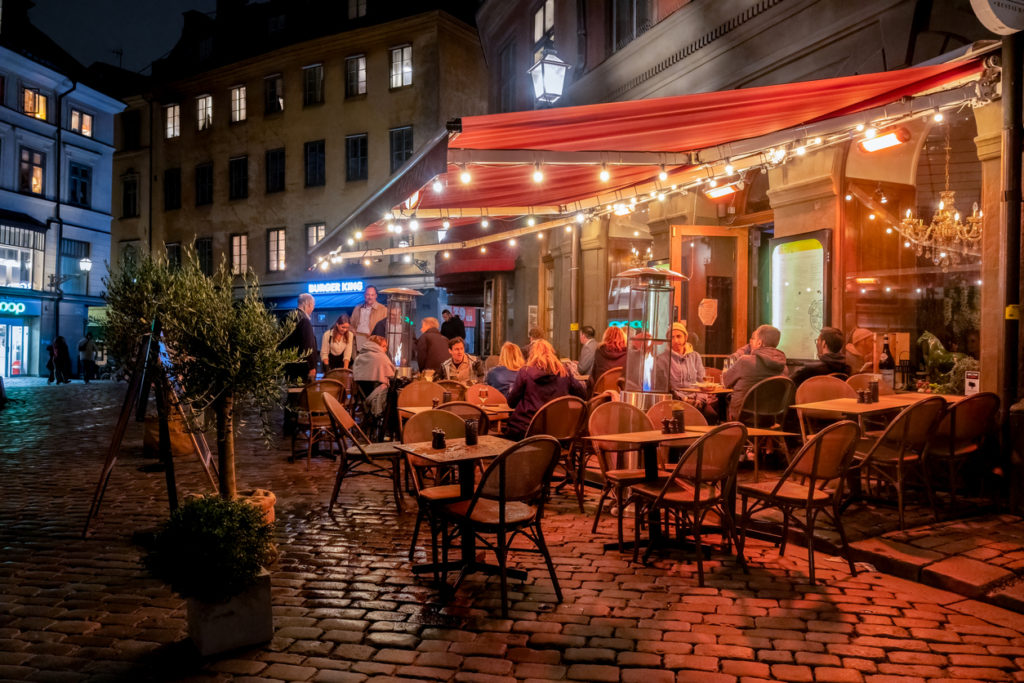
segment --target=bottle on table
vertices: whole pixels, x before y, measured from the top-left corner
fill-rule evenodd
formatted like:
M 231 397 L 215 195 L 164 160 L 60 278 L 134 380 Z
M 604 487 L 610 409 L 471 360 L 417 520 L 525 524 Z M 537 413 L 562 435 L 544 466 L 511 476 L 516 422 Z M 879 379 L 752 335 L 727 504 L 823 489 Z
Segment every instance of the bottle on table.
M 895 370 L 896 366 L 889 342 L 889 334 L 883 336 L 883 347 L 879 358 L 878 369 L 884 382 L 891 388 L 895 388 Z

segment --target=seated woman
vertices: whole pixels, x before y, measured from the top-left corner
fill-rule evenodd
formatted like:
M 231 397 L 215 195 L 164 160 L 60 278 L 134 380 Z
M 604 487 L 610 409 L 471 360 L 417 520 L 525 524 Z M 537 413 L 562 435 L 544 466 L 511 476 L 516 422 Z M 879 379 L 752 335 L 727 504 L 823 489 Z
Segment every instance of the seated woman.
M 585 389 L 581 383 L 574 379 L 559 360 L 554 349 L 548 341 L 541 339 L 533 341 L 529 358 L 517 374 L 508 395 L 508 405 L 514 409 L 508 421 L 508 438 L 519 441 L 523 438 L 531 420 L 541 406 L 553 399 L 568 395 L 585 398 Z
M 625 331 L 621 327 L 609 326 L 604 333 L 602 342 L 598 346 L 594 353 L 594 360 L 588 380 L 588 393 L 593 390 L 594 382 L 610 369 L 624 367 L 626 362 L 627 345 Z
M 353 380 L 357 383 L 364 395 L 368 397 L 376 387 L 389 381 L 395 374 L 395 365 L 386 353 L 387 343 L 383 337 L 376 335 L 371 335 L 359 350 L 359 354 L 353 364 Z
M 524 365 L 524 359 L 520 347 L 512 342 L 505 342 L 500 350 L 499 363 L 488 372 L 485 380 L 487 384 L 497 389 L 507 398 L 513 383 L 519 371 Z

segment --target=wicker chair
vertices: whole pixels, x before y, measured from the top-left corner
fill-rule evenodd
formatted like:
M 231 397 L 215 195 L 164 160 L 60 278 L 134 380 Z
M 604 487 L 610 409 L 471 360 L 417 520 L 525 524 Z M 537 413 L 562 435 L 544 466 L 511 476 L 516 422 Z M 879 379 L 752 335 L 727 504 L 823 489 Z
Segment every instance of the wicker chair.
M 444 410 L 459 416 L 463 421 L 473 419 L 478 420 L 478 435 L 484 435 L 488 433 L 489 425 L 489 419 L 487 413 L 478 405 L 462 400 L 443 403 L 438 406 L 438 410 Z
M 883 380 L 879 376 L 868 373 L 863 373 L 850 376 L 846 381 L 855 391 L 864 390 L 869 389 L 869 384 L 874 378 L 879 378 L 879 395 L 889 395 L 895 393 L 893 387 Z
M 323 442 L 327 442 L 332 451 L 334 438 L 331 422 L 324 404 L 323 395 L 328 394 L 340 400 L 344 395 L 344 386 L 338 381 L 325 379 L 312 382 L 304 386 L 303 390 L 300 396 L 298 427 L 292 437 L 292 452 L 294 457 L 295 445 L 298 439 L 304 437 L 306 441 L 307 469 L 309 469 L 314 445 Z
M 652 424 L 657 430 L 664 419 L 674 419 L 673 411 L 681 410 L 685 413 L 684 418 L 685 426 L 693 425 L 708 426 L 707 419 L 701 411 L 694 406 L 684 401 L 676 400 L 666 400 L 658 403 L 649 408 L 646 413 Z M 673 454 L 680 455 L 686 449 L 678 446 L 658 446 L 658 460 L 660 465 L 668 463 Z
M 753 385 L 744 398 L 739 417 L 739 421 L 750 427 L 761 428 L 781 428 L 784 423 L 786 413 L 792 404 L 795 391 L 795 384 L 787 377 L 778 376 L 764 379 Z M 759 448 L 758 439 L 754 437 L 754 464 L 755 480 L 759 480 Z M 788 458 L 789 452 L 785 439 L 780 439 L 782 447 Z
M 565 476 L 559 486 L 572 483 L 577 499 L 580 511 L 583 512 L 583 485 L 578 476 L 579 463 L 574 460 L 579 452 L 577 445 L 580 434 L 584 427 L 587 417 L 587 404 L 583 400 L 573 396 L 564 396 L 552 400 L 541 406 L 532 419 L 526 431 L 526 437 L 538 435 L 546 435 L 557 439 L 561 445 L 561 461 Z
M 442 388 L 442 391 L 450 392 L 452 396 L 451 401 L 465 401 L 467 388 L 466 385 L 454 380 L 438 380 L 435 384 Z
M 828 375 L 810 377 L 795 389 L 795 404 L 808 403 L 838 398 L 857 398 L 856 391 L 846 382 L 836 377 Z M 833 413 L 813 410 L 797 409 L 797 415 L 803 440 L 806 442 L 814 433 L 827 424 L 836 421 Z
M 434 399 L 439 401 L 443 400 L 444 389 L 440 387 L 438 383 L 421 381 L 417 381 L 409 384 L 398 392 L 398 399 L 397 404 L 399 408 L 431 406 Z
M 619 367 L 610 369 L 597 378 L 593 384 L 591 395 L 596 395 L 608 390 L 619 390 L 619 381 L 623 376 L 624 368 Z

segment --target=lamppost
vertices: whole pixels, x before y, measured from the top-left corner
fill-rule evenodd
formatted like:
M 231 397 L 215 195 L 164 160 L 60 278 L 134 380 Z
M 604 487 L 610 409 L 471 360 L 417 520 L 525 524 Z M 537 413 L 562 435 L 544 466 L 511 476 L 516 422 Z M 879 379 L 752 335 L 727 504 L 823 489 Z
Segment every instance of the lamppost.
M 54 339 L 59 336 L 60 318 L 60 304 L 64 295 L 62 285 L 73 278 L 85 276 L 87 277 L 92 268 L 92 261 L 87 256 L 78 261 L 79 273 L 58 275 L 54 273 L 49 275 L 48 287 L 55 292 L 56 296 L 55 307 L 55 316 Z

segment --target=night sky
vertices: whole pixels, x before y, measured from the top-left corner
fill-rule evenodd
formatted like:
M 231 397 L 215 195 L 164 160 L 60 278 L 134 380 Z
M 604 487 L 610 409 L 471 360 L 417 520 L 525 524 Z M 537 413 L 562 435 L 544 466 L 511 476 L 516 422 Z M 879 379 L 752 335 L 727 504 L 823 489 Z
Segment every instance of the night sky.
M 118 57 L 111 50 L 123 49 L 123 68 L 134 71 L 146 69 L 151 62 L 167 53 L 175 44 L 182 27 L 182 12 L 191 9 L 212 13 L 216 5 L 216 0 L 34 0 L 35 6 L 30 12 L 31 21 L 85 66 L 99 60 L 118 65 Z

